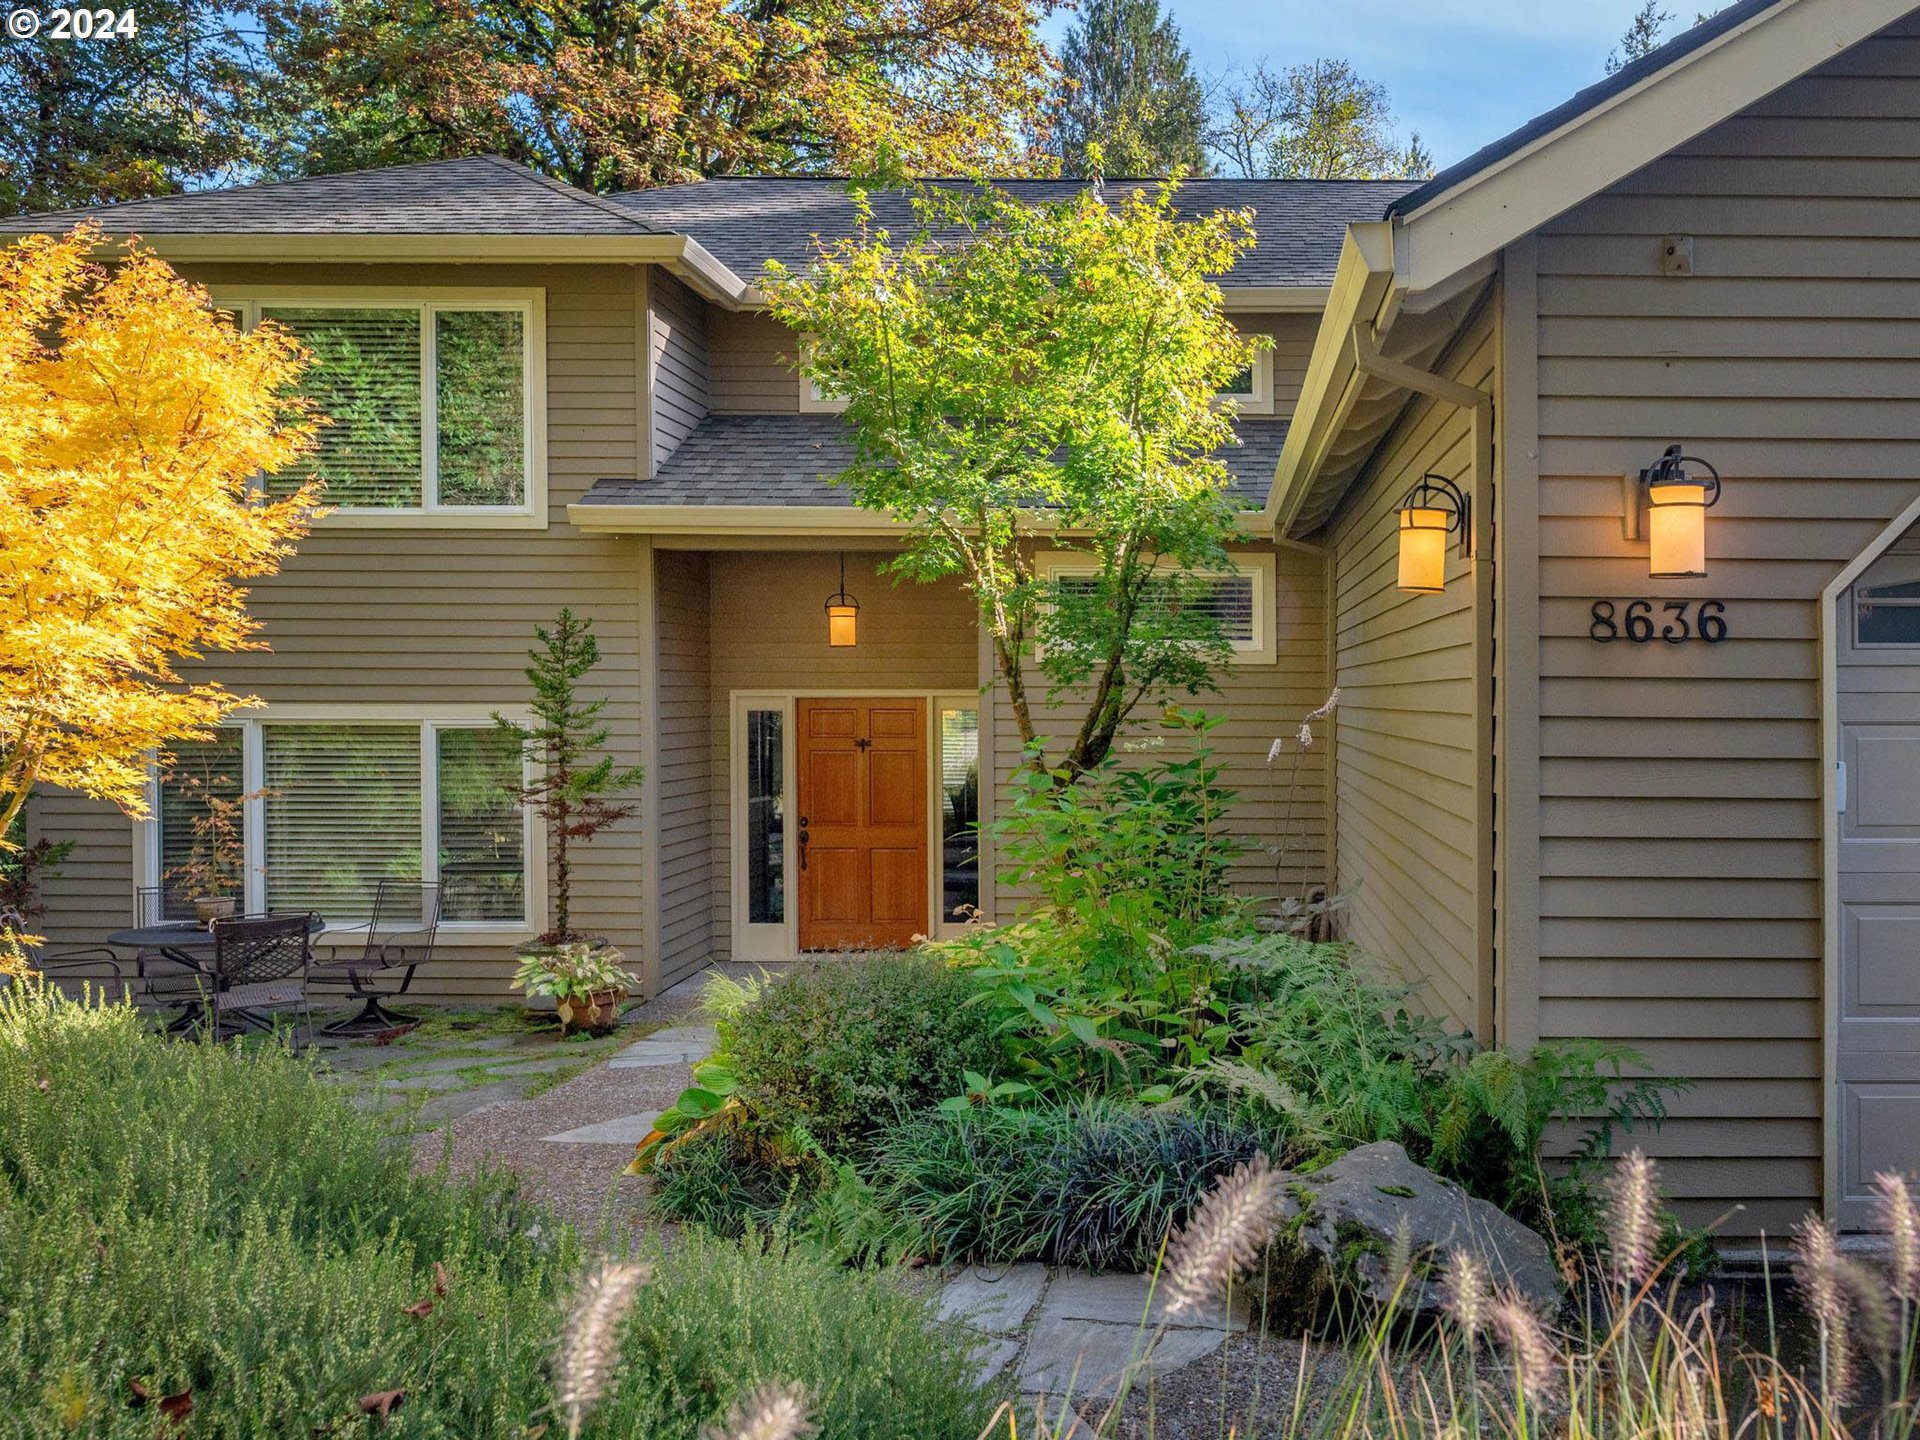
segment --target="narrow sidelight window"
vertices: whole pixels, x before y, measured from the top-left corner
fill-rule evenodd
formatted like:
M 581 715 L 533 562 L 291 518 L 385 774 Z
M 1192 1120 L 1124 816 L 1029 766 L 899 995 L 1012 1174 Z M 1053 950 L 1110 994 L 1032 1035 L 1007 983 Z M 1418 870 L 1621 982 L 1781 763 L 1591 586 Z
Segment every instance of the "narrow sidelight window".
M 964 922 L 980 900 L 978 825 L 979 818 L 978 715 L 977 708 L 943 708 L 940 731 L 942 915 L 947 922 Z
M 746 864 L 747 920 L 754 925 L 784 922 L 784 841 L 785 835 L 783 763 L 784 713 L 776 709 L 747 710 L 744 761 L 746 769 Z

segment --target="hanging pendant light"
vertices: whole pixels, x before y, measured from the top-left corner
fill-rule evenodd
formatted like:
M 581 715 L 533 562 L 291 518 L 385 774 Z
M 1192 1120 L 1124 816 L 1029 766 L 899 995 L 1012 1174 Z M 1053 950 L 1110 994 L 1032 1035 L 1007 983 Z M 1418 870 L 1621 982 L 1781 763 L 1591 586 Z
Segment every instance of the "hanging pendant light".
M 828 624 L 828 645 L 838 649 L 857 645 L 857 621 L 859 606 L 858 601 L 845 590 L 845 560 L 843 551 L 840 556 L 840 581 L 838 590 L 826 600 L 825 608 Z

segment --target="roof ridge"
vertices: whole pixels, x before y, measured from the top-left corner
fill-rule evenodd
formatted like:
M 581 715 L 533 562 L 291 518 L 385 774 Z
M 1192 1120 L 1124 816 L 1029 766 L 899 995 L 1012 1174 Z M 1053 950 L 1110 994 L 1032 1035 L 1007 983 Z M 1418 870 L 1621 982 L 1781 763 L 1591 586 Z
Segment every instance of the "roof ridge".
M 487 152 L 470 158 L 478 158 L 510 171 L 520 178 L 533 180 L 549 190 L 613 216 L 644 233 L 659 233 L 626 210 L 595 194 L 500 155 Z

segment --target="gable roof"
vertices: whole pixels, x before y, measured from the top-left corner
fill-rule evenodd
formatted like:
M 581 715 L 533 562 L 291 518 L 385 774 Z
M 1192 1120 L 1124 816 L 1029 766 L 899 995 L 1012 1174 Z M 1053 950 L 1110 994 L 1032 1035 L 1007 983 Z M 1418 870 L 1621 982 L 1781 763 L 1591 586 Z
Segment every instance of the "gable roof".
M 854 233 L 855 211 L 843 180 L 807 177 L 737 177 L 610 195 L 609 201 L 652 227 L 689 235 L 742 276 L 756 277 L 769 257 L 797 270 L 813 258 L 815 236 L 830 240 Z M 1255 211 L 1255 244 L 1221 280 L 1230 287 L 1321 288 L 1331 284 L 1347 224 L 1377 218 L 1383 207 L 1415 186 L 1413 181 L 1316 181 L 1195 179 L 1182 184 L 1176 206 L 1185 215 L 1242 207 Z M 1037 202 L 1065 200 L 1087 188 L 1084 180 L 997 179 L 990 183 L 1020 198 Z M 906 190 L 872 192 L 876 223 L 904 236 L 919 223 Z M 1103 186 L 1109 196 L 1159 183 L 1150 179 L 1107 179 Z M 935 182 L 963 189 L 968 181 Z
M 0 220 L 0 230 L 19 232 L 65 231 L 80 221 L 93 221 L 110 234 L 395 235 L 634 235 L 652 233 L 652 228 L 632 212 L 504 158 L 484 155 L 146 198 L 105 206 L 61 210 Z
M 1397 200 L 1386 213 L 1396 227 L 1396 270 L 1401 288 L 1416 295 L 1444 284 L 1512 243 L 1920 8 L 1920 0 L 1742 0 L 1618 73 L 1584 91 Z
M 1308 534 L 1332 516 L 1408 399 L 1404 371 L 1439 353 L 1446 325 L 1482 287 L 1503 249 L 1862 42 L 1920 12 L 1920 0 L 1742 0 L 1730 8 L 1395 200 L 1383 221 L 1351 228 L 1303 384 L 1289 439 L 1275 470 L 1265 514 L 1283 534 Z M 1402 364 L 1398 379 L 1361 367 L 1356 352 L 1362 340 L 1378 357 Z
M 1677 36 L 1599 82 L 1578 91 L 1572 97 L 1432 176 L 1428 181 L 1394 199 L 1386 208 L 1386 217 L 1410 214 L 1531 144 L 1576 121 L 1673 64 L 1714 41 L 1762 11 L 1774 8 L 1785 0 L 1742 0 L 1681 31 Z

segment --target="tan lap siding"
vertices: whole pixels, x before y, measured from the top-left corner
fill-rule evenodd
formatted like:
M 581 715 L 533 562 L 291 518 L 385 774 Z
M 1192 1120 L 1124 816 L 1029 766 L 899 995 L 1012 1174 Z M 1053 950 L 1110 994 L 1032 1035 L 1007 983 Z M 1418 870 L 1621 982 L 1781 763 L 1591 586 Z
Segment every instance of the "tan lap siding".
M 1541 1029 L 1546 1036 L 1597 1035 L 1634 1044 L 1662 1071 L 1697 1081 L 1648 1148 L 1664 1157 L 1667 1183 L 1700 1219 L 1745 1199 L 1735 1231 L 1779 1230 L 1821 1199 L 1822 957 L 1819 592 L 1920 489 L 1920 204 L 1911 185 L 1920 153 L 1920 29 L 1869 42 L 1555 223 L 1540 240 L 1541 622 Z M 1619 477 L 1681 440 L 1726 475 L 1724 500 L 1708 515 L 1708 579 L 1650 581 L 1645 548 L 1621 541 Z M 1594 599 L 1726 600 L 1730 638 L 1718 647 L 1594 643 L 1588 636 Z M 1660 239 L 1671 232 L 1695 237 L 1695 277 L 1659 275 Z
M 835 693 L 850 697 L 894 691 L 970 694 L 978 690 L 974 612 L 971 600 L 953 583 L 896 583 L 874 573 L 886 556 L 854 550 L 846 556 L 846 587 L 860 602 L 857 646 L 838 649 L 828 647 L 824 603 L 840 582 L 837 554 L 735 552 L 711 554 L 711 727 L 713 763 L 710 794 L 714 823 L 712 908 L 715 955 L 729 954 L 731 930 L 730 712 L 734 691 Z
M 709 800 L 712 777 L 709 593 L 709 562 L 704 553 L 665 551 L 655 553 L 659 594 L 656 623 L 659 672 L 655 786 L 658 816 L 660 976 L 663 988 L 685 978 L 707 962 L 712 948 L 712 855 L 715 831 Z
M 522 672 L 534 628 L 567 604 L 594 619 L 603 659 L 589 686 L 607 697 L 611 744 L 624 763 L 638 762 L 640 726 L 636 544 L 630 539 L 581 535 L 564 523 L 565 507 L 598 477 L 635 475 L 636 316 L 633 272 L 614 267 L 254 267 L 220 266 L 195 271 L 195 278 L 231 284 L 543 287 L 546 293 L 550 528 L 546 530 L 345 529 L 322 522 L 277 577 L 256 585 L 253 603 L 273 652 L 216 657 L 188 674 L 211 676 L 273 704 L 464 705 L 523 707 L 529 692 Z M 51 791 L 36 801 L 41 833 L 83 842 L 63 876 L 50 887 L 49 937 L 90 941 L 128 921 L 133 883 L 132 826 L 110 808 Z M 641 835 L 637 821 L 627 821 L 576 854 L 576 923 L 639 955 Z M 415 984 L 421 992 L 506 1000 L 511 948 L 445 943 Z
M 1476 785 L 1474 618 L 1471 566 L 1450 546 L 1445 595 L 1413 595 L 1397 589 L 1399 501 L 1424 474 L 1434 471 L 1470 491 L 1473 467 L 1472 417 L 1454 406 L 1418 399 L 1401 420 L 1331 530 L 1335 679 L 1340 689 L 1336 783 L 1337 888 L 1349 897 L 1342 933 L 1425 990 L 1425 1003 L 1453 1024 L 1469 1029 L 1476 1021 Z M 1497 332 L 1490 311 L 1474 322 L 1439 369 L 1476 389 L 1487 386 L 1493 373 Z
M 653 462 L 657 466 L 668 458 L 707 413 L 711 403 L 708 306 L 695 294 L 664 270 L 654 269 L 649 274 L 650 313 L 648 319 L 652 364 L 652 426 Z
M 1328 880 L 1325 790 L 1325 733 L 1314 750 L 1296 754 L 1294 737 L 1304 715 L 1320 705 L 1328 692 L 1324 560 L 1317 554 L 1281 548 L 1274 552 L 1276 579 L 1270 617 L 1275 632 L 1275 663 L 1239 663 L 1218 676 L 1218 690 L 1180 699 L 1182 704 L 1225 719 L 1209 741 L 1223 767 L 1222 782 L 1239 793 L 1228 823 L 1247 845 L 1232 875 L 1242 892 L 1261 896 L 1296 895 Z M 1017 722 L 1002 684 L 996 685 L 992 707 L 992 769 L 1003 812 L 1010 778 L 1024 756 Z M 1035 729 L 1057 757 L 1085 712 L 1045 705 L 1046 678 L 1030 663 L 1026 680 L 1033 698 Z M 1129 730 L 1132 739 L 1159 735 L 1154 711 L 1142 709 Z M 1020 901 L 1017 892 L 1002 886 L 1000 919 L 1009 919 Z M 1282 760 L 1270 768 L 1266 759 L 1276 736 L 1288 739 Z

